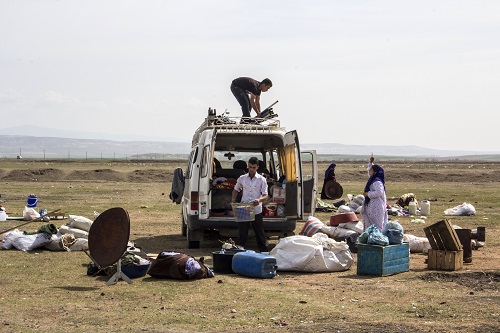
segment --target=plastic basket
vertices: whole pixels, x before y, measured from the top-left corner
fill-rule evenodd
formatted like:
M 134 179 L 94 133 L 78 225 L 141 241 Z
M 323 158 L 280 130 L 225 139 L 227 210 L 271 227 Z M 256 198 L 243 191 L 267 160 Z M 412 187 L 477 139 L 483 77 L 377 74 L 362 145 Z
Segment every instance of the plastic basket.
M 255 220 L 255 209 L 253 203 L 232 203 L 232 208 L 234 215 L 235 221 L 238 222 L 242 222 L 251 221 Z

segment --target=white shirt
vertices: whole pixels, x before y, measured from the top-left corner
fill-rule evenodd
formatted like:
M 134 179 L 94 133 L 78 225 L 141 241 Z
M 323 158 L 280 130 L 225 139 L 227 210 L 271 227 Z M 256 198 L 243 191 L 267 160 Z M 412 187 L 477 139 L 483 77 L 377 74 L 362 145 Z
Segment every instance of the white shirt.
M 241 202 L 248 203 L 260 198 L 263 195 L 268 195 L 268 187 L 267 183 L 266 178 L 256 172 L 255 177 L 251 178 L 248 173 L 239 177 L 236 184 L 234 188 L 237 192 L 243 191 Z M 262 203 L 259 203 L 259 205 L 255 206 L 255 214 L 259 214 L 262 213 Z

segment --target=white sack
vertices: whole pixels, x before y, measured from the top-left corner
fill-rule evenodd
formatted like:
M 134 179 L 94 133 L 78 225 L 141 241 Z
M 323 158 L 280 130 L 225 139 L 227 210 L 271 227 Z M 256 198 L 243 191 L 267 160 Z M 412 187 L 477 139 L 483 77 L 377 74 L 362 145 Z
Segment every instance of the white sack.
M 14 230 L 7 233 L 2 236 L 2 243 L 0 247 L 2 249 L 10 249 L 13 247 L 12 240 L 13 240 L 18 237 L 23 235 L 23 232 L 17 229 Z
M 311 237 L 296 235 L 280 239 L 279 243 L 270 251 L 270 255 L 276 258 L 277 262 L 278 270 L 283 271 L 325 272 L 342 271 L 349 269 L 354 260 L 347 244 L 343 242 L 335 242 L 330 250 L 324 250 L 323 246 Z
M 59 232 L 64 235 L 65 234 L 71 233 L 72 234 L 76 237 L 74 238 L 83 238 L 88 239 L 88 232 L 80 229 L 70 227 L 66 225 L 64 225 L 59 228 Z
M 409 234 L 404 234 L 403 237 L 403 242 L 409 243 L 409 249 L 411 253 L 427 253 L 430 248 L 431 250 L 431 247 L 429 241 L 426 237 L 420 237 Z
M 68 222 L 65 224 L 70 227 L 80 229 L 88 232 L 93 222 L 93 221 L 85 217 L 81 216 L 73 215 L 69 215 L 68 218 Z
M 23 251 L 30 251 L 40 247 L 42 247 L 46 244 L 51 242 L 52 235 L 45 233 L 41 233 L 29 235 L 25 235 L 22 233 L 16 237 L 12 239 L 12 245 L 16 248 Z

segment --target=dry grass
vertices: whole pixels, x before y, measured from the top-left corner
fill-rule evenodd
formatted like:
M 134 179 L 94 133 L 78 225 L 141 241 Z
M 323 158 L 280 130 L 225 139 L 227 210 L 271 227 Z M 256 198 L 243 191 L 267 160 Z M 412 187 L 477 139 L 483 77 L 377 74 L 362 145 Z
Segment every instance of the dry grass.
M 122 281 L 108 288 L 105 277 L 92 278 L 86 275 L 86 266 L 90 260 L 83 252 L 17 251 L 0 251 L 0 302 L 0 331 L 7 332 L 272 332 L 500 332 L 499 272 L 500 246 L 499 177 L 492 181 L 499 174 L 500 164 L 483 164 L 476 168 L 461 164 L 434 165 L 428 164 L 407 165 L 395 163 L 386 165 L 388 197 L 397 197 L 408 192 L 414 192 L 419 199 L 430 198 L 432 213 L 427 225 L 443 218 L 443 210 L 466 201 L 474 205 L 478 213 L 472 217 L 451 217 L 452 223 L 469 228 L 487 226 L 487 246 L 473 253 L 473 263 L 461 271 L 453 273 L 427 271 L 422 254 L 412 254 L 410 272 L 384 277 L 357 276 L 355 263 L 348 272 L 309 274 L 282 272 L 274 279 L 252 279 L 235 275 L 218 275 L 214 278 L 194 281 L 157 280 L 147 276 L 136 280 L 131 286 Z M 182 162 L 142 163 L 104 163 L 10 162 L 0 170 L 0 190 L 1 198 L 11 215 L 21 214 L 27 195 L 33 192 L 39 196 L 39 206 L 49 209 L 60 209 L 66 213 L 91 217 L 94 210 L 100 212 L 115 206 L 127 208 L 131 218 L 131 240 L 151 254 L 168 249 L 182 251 L 198 257 L 205 256 L 211 266 L 211 252 L 220 247 L 217 238 L 204 242 L 201 249 L 189 250 L 180 234 L 180 207 L 171 203 L 168 198 L 172 170 L 178 166 L 184 166 Z M 338 164 L 337 177 L 344 187 L 344 193 L 358 194 L 362 191 L 366 177 L 365 165 Z M 38 170 L 46 168 L 60 170 L 66 175 L 79 171 L 81 179 L 44 180 L 42 175 L 35 181 L 18 180 L 8 177 L 14 170 Z M 399 218 L 407 233 L 423 236 L 423 225 L 411 223 L 409 217 Z M 19 220 L 0 223 L 1 230 L 23 223 Z M 109 169 L 114 172 L 99 172 L 101 177 L 88 177 L 88 173 Z M 39 223 L 25 225 L 22 230 L 35 230 Z M 320 220 L 328 221 L 330 213 L 318 213 Z M 322 163 L 319 170 L 324 170 L 327 165 Z

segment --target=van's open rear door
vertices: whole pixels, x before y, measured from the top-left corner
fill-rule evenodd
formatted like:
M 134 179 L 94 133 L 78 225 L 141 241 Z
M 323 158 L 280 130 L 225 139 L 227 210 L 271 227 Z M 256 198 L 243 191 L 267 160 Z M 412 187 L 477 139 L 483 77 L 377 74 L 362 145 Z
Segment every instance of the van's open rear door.
M 199 219 L 207 219 L 209 216 L 209 212 L 211 205 L 211 199 L 210 195 L 212 174 L 213 172 L 213 154 L 214 144 L 212 144 L 215 140 L 216 134 L 216 130 L 214 129 L 209 133 L 205 133 L 203 145 L 202 154 L 200 161 L 200 166 L 199 189 L 198 187 L 199 195 Z
M 288 219 L 292 219 L 303 220 L 303 215 L 304 199 L 302 194 L 303 190 L 302 177 L 302 166 L 299 142 L 297 133 L 295 130 L 286 133 L 284 139 L 285 146 L 283 150 L 280 150 L 280 162 L 282 166 L 282 169 L 286 177 L 286 195 L 285 214 Z
M 309 216 L 313 216 L 315 212 L 318 185 L 317 168 L 317 159 L 315 150 L 310 150 L 306 151 L 301 151 L 301 155 L 303 178 L 303 186 L 304 208 L 304 215 Z

